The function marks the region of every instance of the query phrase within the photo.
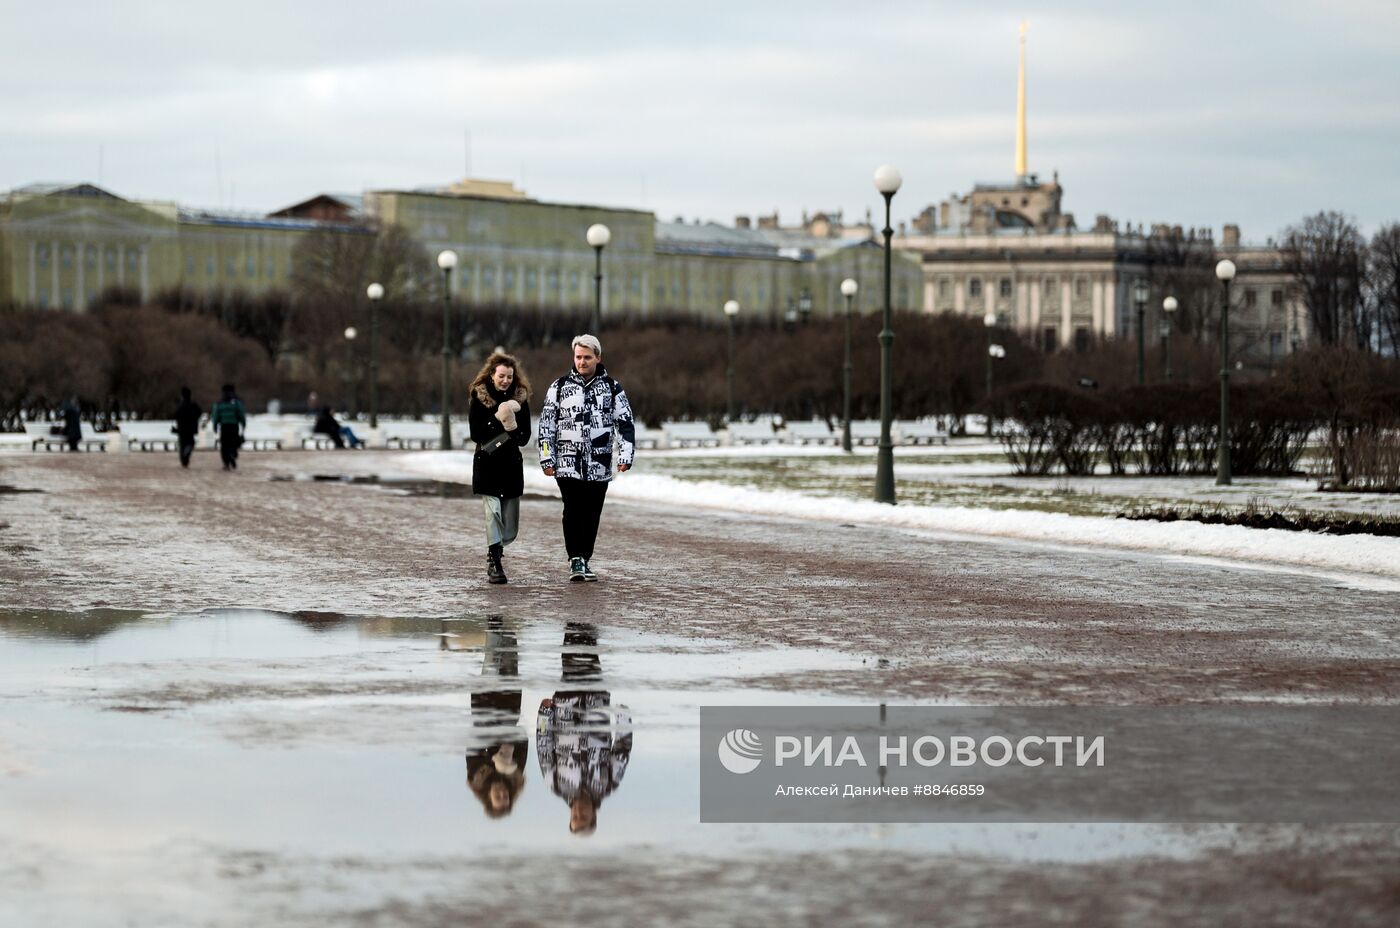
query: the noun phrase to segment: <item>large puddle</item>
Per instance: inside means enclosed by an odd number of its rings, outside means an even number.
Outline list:
[[[877,848],[1029,860],[1083,861],[1142,854],[1183,855],[1231,841],[1233,829],[1136,825],[701,825],[698,810],[698,712],[700,705],[846,705],[850,698],[773,689],[771,677],[817,670],[876,668],[862,656],[807,649],[740,650],[719,642],[644,635],[599,622],[556,624],[508,616],[465,615],[444,619],[228,610],[173,615],[103,610],[77,614],[10,610],[0,612],[0,816],[12,847],[49,846],[80,866],[86,855],[133,852],[185,842],[298,854],[377,854],[405,858],[492,852],[587,852],[585,848],[655,848],[721,855],[738,851]]]

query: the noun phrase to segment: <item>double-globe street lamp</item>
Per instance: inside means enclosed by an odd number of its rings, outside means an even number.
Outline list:
[[[377,430],[377,408],[378,404],[377,387],[378,380],[377,357],[377,306],[384,296],[384,287],[376,281],[367,285],[366,294],[370,303],[369,354],[369,405],[369,427]]]
[[[1230,259],[1223,259],[1217,263],[1215,272],[1222,285],[1220,341],[1221,349],[1220,394],[1220,427],[1219,431],[1216,485],[1228,485],[1232,483],[1230,446],[1231,441],[1229,413],[1229,334],[1230,284],[1236,273],[1236,266]]]
[[[1173,296],[1167,296],[1163,301],[1164,318],[1163,323],[1164,365],[1165,369],[1164,374],[1166,382],[1171,382],[1173,376],[1171,361],[1171,347],[1172,331],[1174,315],[1178,308],[1178,300]]]
[[[1148,282],[1144,277],[1138,277],[1134,285],[1134,298],[1136,307],[1137,323],[1137,358],[1136,381],[1138,386],[1143,386],[1145,381],[1145,309],[1150,293]]]
[[[727,414],[729,422],[733,422],[737,419],[734,389],[735,365],[736,348],[735,343],[735,328],[736,318],[740,311],[740,305],[736,300],[730,299],[723,304],[723,311],[727,319],[728,337],[728,365],[726,375]]]
[[[852,358],[852,322],[853,300],[859,289],[858,282],[852,278],[846,278],[841,283],[840,290],[845,300],[845,334],[843,376],[843,417],[842,447],[845,452],[852,452],[851,423],[852,388],[853,363]]]
[[[891,257],[892,253],[891,200],[902,184],[901,173],[892,166],[884,165],[876,170],[873,180],[876,188],[883,197],[885,206],[884,247],[884,288],[883,327],[878,337],[881,347],[881,390],[880,394],[881,428],[878,450],[875,501],[893,505],[896,503],[891,434],[892,406],[892,343],[894,336],[891,325]]]
[[[443,307],[443,337],[441,379],[441,421],[440,448],[445,451],[452,448],[449,411],[450,385],[450,363],[452,352],[450,340],[450,312],[451,276],[459,258],[455,251],[447,249],[440,252],[437,258],[438,267],[444,272]]]
[[[596,335],[601,333],[601,317],[602,283],[603,277],[601,265],[601,257],[603,249],[610,241],[611,234],[609,229],[605,224],[595,223],[586,230],[586,241],[595,250],[595,296],[591,332]]]

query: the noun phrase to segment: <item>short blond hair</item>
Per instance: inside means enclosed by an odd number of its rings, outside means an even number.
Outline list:
[[[603,353],[599,339],[595,336],[590,334],[583,334],[575,337],[572,342],[572,347],[576,348],[581,346],[586,348],[593,352],[597,357],[601,357]]]

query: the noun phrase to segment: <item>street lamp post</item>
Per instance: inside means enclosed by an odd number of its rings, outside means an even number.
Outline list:
[[[356,327],[350,326],[345,329],[343,334],[347,345],[346,392],[347,405],[346,410],[347,416],[352,414],[357,403],[357,398],[354,386],[356,380],[354,372],[354,342],[358,334]]]
[[[366,292],[370,305],[369,353],[370,399],[369,428],[377,429],[378,396],[377,391],[378,374],[377,361],[377,306],[384,296],[384,286],[376,282],[368,285]]]
[[[728,337],[728,365],[726,375],[727,414],[729,422],[733,422],[737,419],[734,389],[735,363],[735,328],[736,318],[741,308],[739,303],[732,299],[724,302],[723,311],[727,319]]]
[[[586,241],[595,250],[595,296],[592,323],[592,332],[596,335],[601,332],[601,317],[602,283],[603,277],[601,265],[601,256],[604,247],[609,243],[611,235],[610,230],[605,224],[595,223],[586,230]]]
[[[894,334],[892,330],[891,283],[891,257],[892,253],[891,200],[903,182],[900,172],[892,166],[884,165],[877,169],[874,176],[874,185],[883,197],[885,206],[884,247],[884,285],[883,326],[878,337],[881,347],[881,390],[880,394],[881,428],[878,450],[875,501],[893,505],[896,503],[891,434],[892,407],[892,345]]]
[[[1221,324],[1220,332],[1221,350],[1220,392],[1220,427],[1219,432],[1216,485],[1228,485],[1232,483],[1231,472],[1229,402],[1229,296],[1230,284],[1236,273],[1236,266],[1232,261],[1225,259],[1217,263],[1216,274],[1222,285]]]
[[[1137,362],[1136,381],[1139,386],[1145,385],[1145,307],[1150,294],[1148,283],[1144,277],[1138,277],[1134,286],[1134,295],[1137,319]]]
[[[798,311],[801,324],[805,326],[809,323],[813,307],[812,300],[808,290],[804,287],[800,293],[798,300]]]
[[[438,265],[444,274],[443,311],[443,338],[441,376],[441,421],[440,448],[445,451],[452,448],[449,415],[450,383],[450,363],[452,352],[450,341],[450,308],[451,276],[458,259],[456,252],[449,249],[441,251],[437,259]]]
[[[1171,362],[1171,347],[1172,331],[1174,315],[1178,307],[1178,300],[1173,296],[1168,296],[1163,300],[1164,322],[1164,351],[1165,381],[1170,382],[1173,377]]]
[[[989,312],[984,317],[984,325],[988,350],[987,356],[985,394],[986,399],[990,400],[993,389],[993,379],[992,356],[991,352],[993,333],[998,321],[997,314]],[[990,417],[989,419],[988,430],[990,435]]]
[[[852,358],[852,314],[853,300],[859,289],[858,282],[852,278],[845,278],[839,287],[845,300],[845,334],[843,376],[843,422],[842,445],[844,451],[852,453],[851,422],[852,388],[853,363]]]

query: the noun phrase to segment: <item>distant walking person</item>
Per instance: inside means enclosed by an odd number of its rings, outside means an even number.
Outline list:
[[[621,385],[608,375],[601,361],[601,344],[595,336],[586,334],[573,339],[573,368],[569,373],[553,382],[546,393],[539,419],[539,459],[544,475],[555,477],[563,500],[563,528],[571,581],[594,581],[598,578],[590,566],[606,492],[613,475],[613,450],[615,439],[619,448],[618,473],[629,471],[635,457],[635,432],[631,405]]]
[[[224,470],[236,469],[239,448],[243,441],[243,433],[246,428],[246,416],[243,403],[236,395],[234,385],[225,383],[222,388],[222,400],[214,405],[210,418],[211,426],[218,434]]]
[[[62,409],[64,434],[70,451],[75,452],[79,451],[80,443],[82,438],[80,409],[76,398],[71,398],[64,403]]]
[[[518,535],[520,498],[523,493],[523,461],[520,448],[528,443],[530,435],[529,383],[517,360],[509,354],[494,352],[469,386],[469,424],[471,437],[477,446],[473,460],[472,485],[474,494],[483,497],[487,532],[487,580],[494,585],[508,583],[502,562],[504,547],[512,542]]]
[[[200,405],[193,401],[191,389],[186,386],[180,388],[181,398],[175,412],[175,425],[173,430],[176,434],[179,451],[179,459],[182,467],[188,468],[195,445],[199,424],[203,411]]]

